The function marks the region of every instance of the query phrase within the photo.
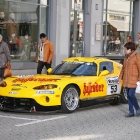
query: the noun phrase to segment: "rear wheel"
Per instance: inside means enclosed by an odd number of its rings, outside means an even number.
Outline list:
[[[62,112],[67,113],[71,113],[76,110],[77,106],[78,108],[79,100],[79,94],[77,88],[75,86],[69,85],[71,86],[67,86],[64,90],[62,94],[61,102],[61,106]]]

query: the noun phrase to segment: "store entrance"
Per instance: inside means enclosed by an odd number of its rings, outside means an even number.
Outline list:
[[[72,5],[72,10],[70,14],[70,20],[71,24],[70,31],[70,57],[80,56],[84,56],[84,48],[83,33],[83,10],[82,6],[83,8],[82,4],[83,6],[83,1],[79,0],[80,1],[76,0],[73,0]]]

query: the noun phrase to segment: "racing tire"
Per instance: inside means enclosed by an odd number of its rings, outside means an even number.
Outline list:
[[[71,113],[75,111],[78,107],[79,103],[79,95],[78,91],[76,87],[72,85],[70,85],[66,87],[63,91],[61,99],[61,109],[63,113]]]
[[[120,102],[123,103],[128,103],[127,94],[126,90],[123,86],[121,92],[121,98]]]

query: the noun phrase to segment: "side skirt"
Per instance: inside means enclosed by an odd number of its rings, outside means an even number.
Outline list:
[[[93,99],[90,98],[82,100],[80,100],[80,104],[79,107],[83,107],[90,106],[94,105],[107,103],[120,102],[121,95],[119,94],[114,94],[116,95],[107,96],[96,98],[91,98]]]

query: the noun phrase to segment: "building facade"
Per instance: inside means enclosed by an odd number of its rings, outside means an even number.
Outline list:
[[[11,55],[11,62],[13,71],[13,75],[19,74],[20,75],[36,74],[37,63],[35,63],[37,48],[39,41],[39,34],[43,32],[47,34],[48,39],[52,41],[54,45],[55,52],[52,67],[54,67],[64,59],[68,57],[79,56],[88,56],[88,57],[105,55],[114,56],[123,56],[123,45],[125,44],[127,35],[131,35],[133,42],[137,40],[136,36],[140,29],[140,0],[0,0],[0,32],[3,36],[3,40],[6,41],[9,47]],[[45,74],[45,68],[43,72]]]

